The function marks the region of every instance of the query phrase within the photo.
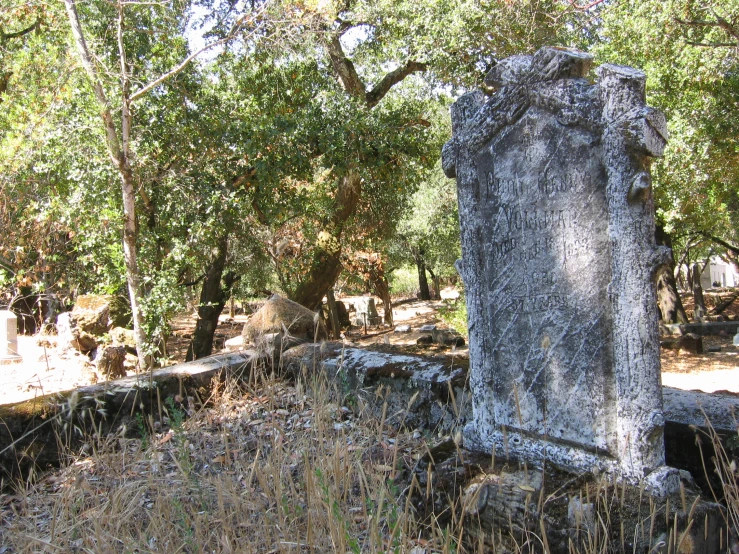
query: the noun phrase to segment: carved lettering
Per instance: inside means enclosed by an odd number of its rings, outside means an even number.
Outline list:
[[[544,312],[567,309],[569,305],[567,295],[554,293],[552,294],[541,294],[525,296],[512,296],[506,308],[507,311],[514,313],[524,314]]]
[[[529,277],[529,282],[534,286],[539,286],[546,287],[554,285],[556,283],[556,279],[553,273],[549,271],[533,271]]]
[[[576,192],[580,187],[589,185],[590,179],[588,174],[580,171],[576,170],[562,175],[550,174],[548,171],[534,179],[526,179],[516,175],[508,178],[496,177],[494,171],[486,171],[484,181],[486,186],[485,191],[487,198],[503,197],[512,199],[525,197],[535,192],[548,197],[555,195]],[[524,152],[524,158],[528,161],[532,161],[537,158],[536,152],[527,148]]]
[[[526,209],[520,209],[520,207],[503,204],[500,208],[508,233],[526,231],[562,230],[570,228],[572,224],[571,217],[564,209],[554,210]]]
[[[498,261],[512,251],[517,248],[517,240],[514,236],[505,240],[498,242],[492,243],[492,248],[491,253],[494,261]]]

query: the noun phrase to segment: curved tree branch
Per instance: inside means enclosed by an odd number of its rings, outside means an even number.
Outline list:
[[[712,48],[725,47],[735,47],[739,45],[739,42],[721,43],[707,43],[690,41],[686,41],[686,43],[692,46]]]
[[[606,0],[594,0],[586,4],[582,5],[577,4],[575,0],[569,0],[569,4],[575,9],[581,11],[586,11],[604,2]]]
[[[365,95],[365,87],[359,76],[353,63],[349,58],[345,56],[343,49],[340,42],[340,34],[334,34],[330,39],[327,46],[328,52],[332,65],[338,76],[344,88],[350,95],[364,99]]]
[[[341,33],[334,33],[331,37],[327,45],[328,52],[332,65],[338,76],[344,89],[351,95],[365,102],[369,108],[374,107],[394,86],[402,81],[410,74],[427,70],[427,64],[411,60],[406,61],[404,65],[386,74],[370,91],[366,91],[365,85],[358,74],[353,63],[345,54],[340,42]]]
[[[739,246],[734,245],[720,238],[715,236],[708,233],[703,232],[701,235],[713,242],[725,248],[729,251],[736,255],[739,255]]]
[[[710,10],[715,20],[685,20],[676,17],[675,21],[682,25],[694,27],[719,27],[738,42],[711,42],[707,43],[701,42],[686,42],[694,46],[711,47],[736,47],[739,43],[739,29],[725,18],[717,13],[713,10]]]
[[[423,72],[427,69],[427,64],[418,62],[409,59],[403,66],[386,74],[380,82],[370,91],[366,95],[366,100],[369,107],[375,106],[390,90],[394,85],[400,82],[412,73]]]
[[[0,30],[0,41],[4,41],[10,39],[18,38],[32,32],[38,28],[42,20],[37,19],[33,24],[26,28],[19,31],[9,33],[5,33]]]
[[[235,38],[242,29],[244,24],[248,20],[244,17],[240,17],[231,28],[225,37],[214,42],[206,45],[188,56],[184,60],[169,71],[161,75],[131,95],[129,101],[132,103],[165,81],[184,70],[191,62],[207,51],[219,46],[227,43]],[[248,21],[256,21],[259,15],[264,12],[270,2],[266,0],[260,8],[258,13],[252,15]],[[252,29],[251,34],[255,34],[262,24],[257,22],[256,28]]]

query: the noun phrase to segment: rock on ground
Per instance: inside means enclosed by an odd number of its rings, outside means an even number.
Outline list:
[[[327,339],[327,333],[325,325],[315,313],[299,304],[275,294],[256,312],[244,326],[243,334],[245,341],[255,342],[259,336],[275,333],[286,334],[294,338],[313,342]]]

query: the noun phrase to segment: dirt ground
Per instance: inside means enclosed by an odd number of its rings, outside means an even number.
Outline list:
[[[87,357],[78,353],[60,351],[53,336],[18,336],[19,352],[23,358],[23,363],[0,366],[0,404],[13,403],[56,392],[68,390],[95,382],[94,367]],[[733,345],[731,336],[721,337],[705,337],[706,352],[700,355],[666,350],[661,353],[663,385],[689,390],[701,390],[708,392],[723,390],[739,393],[739,349]],[[438,313],[442,301],[413,301],[398,304],[393,310],[395,325],[410,324],[413,331],[409,333],[397,333],[387,326],[371,327],[365,336],[364,329],[355,329],[344,334],[347,342],[362,346],[376,343],[392,345],[408,353],[421,354],[447,354],[464,357],[469,354],[466,346],[453,349],[437,345],[419,346],[415,343],[421,334],[417,328],[430,323],[445,326]],[[173,335],[166,344],[170,364],[183,361],[195,323],[192,315],[182,315],[173,322]],[[216,344],[220,345],[229,338],[239,335],[248,316],[238,314],[233,320],[223,315],[216,334]],[[739,300],[723,313],[728,319],[739,318]],[[706,295],[706,303],[709,308],[717,303],[723,293]],[[692,314],[692,297],[686,299],[686,310]],[[382,306],[377,309],[382,314]]]

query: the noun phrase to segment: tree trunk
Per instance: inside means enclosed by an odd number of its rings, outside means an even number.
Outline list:
[[[384,310],[384,322],[390,326],[394,325],[392,309],[392,303],[389,290],[389,284],[386,277],[384,275],[380,278],[379,276],[374,276],[372,283],[375,293],[380,297],[383,302]]]
[[[314,257],[309,274],[304,281],[299,284],[292,296],[292,300],[312,310],[316,311],[321,304],[323,298],[335,283],[343,268],[340,258],[340,250],[331,252],[320,248]]]
[[[141,305],[142,294],[137,259],[137,239],[138,233],[135,210],[135,180],[129,161],[129,150],[132,119],[130,111],[129,82],[125,53],[123,46],[123,4],[118,3],[118,40],[121,75],[122,98],[121,107],[121,136],[120,141],[113,117],[111,107],[84,37],[74,0],[65,0],[68,17],[78,53],[90,81],[101,112],[109,156],[121,179],[124,215],[123,222],[123,248],[127,282],[131,306],[136,346],[140,367],[148,366],[150,358],[147,354],[144,321]]]
[[[658,309],[659,308],[661,321],[668,324],[675,323],[685,324],[689,322],[682,303],[680,296],[678,292],[674,274],[674,255],[671,264],[661,268],[657,271],[656,278]],[[672,244],[670,235],[666,233],[661,225],[657,225],[655,235],[657,245],[667,246],[672,250]]]
[[[339,320],[335,298],[333,288],[328,290],[326,295],[328,303],[329,311],[329,316],[330,326],[333,334],[333,338],[337,340],[340,338],[340,327]]]
[[[704,322],[706,313],[706,310],[703,295],[703,291],[700,278],[701,272],[699,264],[693,264],[692,272],[694,303],[694,322]]]
[[[127,171],[121,171],[123,204],[124,210],[124,224],[123,241],[124,263],[126,270],[126,276],[132,315],[133,327],[139,366],[141,368],[149,367],[151,363],[151,355],[147,353],[146,345],[147,341],[145,330],[143,313],[141,307],[142,292],[140,275],[137,260],[137,243],[138,231],[135,212],[135,190],[132,172],[126,167]]]
[[[198,309],[198,318],[194,334],[186,355],[186,361],[203,358],[211,354],[213,345],[213,340],[219,317],[231,293],[233,285],[238,279],[234,273],[230,272],[223,276],[223,272],[226,262],[228,250],[228,235],[224,234],[218,244],[215,258],[210,265],[203,282]]]
[[[101,80],[101,74],[112,73],[109,68],[98,69],[100,61],[94,62],[86,41],[76,8],[76,0],[64,0],[70,26],[79,58],[90,81],[102,117],[106,144],[111,161],[121,177],[124,209],[123,238],[124,261],[131,305],[135,339],[139,366],[144,368],[150,364],[150,357],[147,353],[146,339],[141,301],[143,294],[137,260],[137,241],[138,231],[136,223],[135,204],[136,184],[130,162],[130,138],[133,120],[130,110],[132,103],[168,79],[181,72],[203,52],[229,41],[240,31],[241,23],[235,24],[226,36],[203,47],[186,57],[183,61],[131,94],[130,86],[131,82],[124,44],[124,10],[126,2],[117,0],[117,38],[120,72],[120,135],[112,114],[112,109]]]
[[[312,310],[316,310],[320,307],[323,298],[334,285],[342,270],[341,255],[342,250],[341,239],[344,224],[354,214],[361,192],[361,177],[355,173],[351,173],[339,180],[332,219],[325,229],[319,233],[318,242],[308,275],[298,286],[291,296],[292,300]]]
[[[439,301],[440,297],[440,277],[435,274],[431,268],[428,267],[426,268],[430,275],[432,280],[432,284],[434,292],[434,298]]]
[[[424,251],[421,247],[414,252],[415,263],[417,264],[419,287],[419,300],[431,300],[430,293],[427,277],[425,261],[423,257]]]

